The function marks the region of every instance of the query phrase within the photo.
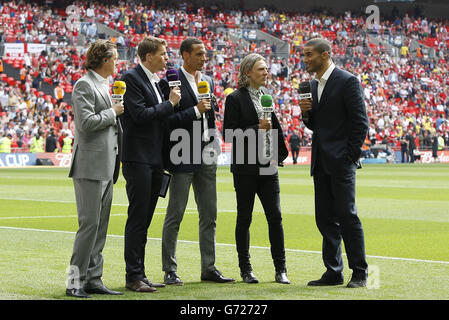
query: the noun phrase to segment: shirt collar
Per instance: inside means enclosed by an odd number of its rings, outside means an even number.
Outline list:
[[[96,72],[92,70],[91,70],[97,80],[101,83],[105,85],[109,85],[109,80],[108,78],[104,78]]]
[[[259,95],[261,93],[260,89],[256,89],[251,87],[252,86],[248,86],[247,88],[250,93],[255,95]]]
[[[150,81],[155,81],[153,82],[157,83],[161,80],[160,79],[155,73],[153,73],[148,69],[140,62],[139,63],[140,65]]]
[[[196,80],[194,76],[188,72],[187,72],[183,66],[181,66],[181,71],[182,71],[189,82],[196,83]]]
[[[320,79],[316,79],[318,78],[315,79],[319,82],[323,80],[326,81],[328,80],[331,74],[335,68],[335,65],[332,61],[331,63],[325,72]]]

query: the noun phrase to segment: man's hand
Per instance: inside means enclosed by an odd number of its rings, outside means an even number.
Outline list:
[[[211,100],[209,99],[201,99],[197,106],[199,112],[202,114],[207,111],[211,109]]]
[[[116,114],[116,116],[118,116],[124,113],[124,105],[123,100],[115,100],[117,101],[113,101],[112,107]]]
[[[304,100],[300,100],[299,104],[301,111],[301,112],[304,118],[304,114],[305,114],[312,109],[312,99],[302,99]]]
[[[181,92],[179,88],[180,87],[174,87],[170,92],[169,99],[173,106],[177,105],[181,99]]]
[[[272,121],[268,120],[261,119],[259,123],[259,129],[268,130],[272,129],[271,128],[271,122]]]

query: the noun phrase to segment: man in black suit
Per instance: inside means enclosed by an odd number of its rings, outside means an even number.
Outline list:
[[[126,72],[123,77],[127,88],[124,97],[125,111],[121,118],[123,127],[123,150],[122,154],[123,174],[126,181],[126,189],[129,201],[128,216],[125,228],[125,248],[124,253],[126,265],[126,287],[130,290],[138,292],[155,292],[157,287],[162,287],[165,285],[150,282],[146,277],[144,263],[147,234],[157,202],[161,186],[163,171],[163,163],[162,148],[165,120],[174,113],[173,109],[180,99],[180,93],[179,88],[173,88],[168,97],[168,101],[164,101],[164,97],[158,83],[159,79],[156,74],[164,69],[168,59],[165,41],[154,37],[147,37],[138,45],[137,52],[141,62],[134,68]]]
[[[301,139],[297,131],[293,131],[290,136],[289,141],[291,149],[293,164],[295,164],[297,163],[297,159],[299,155],[301,140]]]
[[[237,204],[237,218],[235,234],[239,263],[242,278],[245,283],[257,283],[258,279],[254,275],[250,261],[249,247],[250,243],[250,235],[249,231],[252,218],[252,214],[256,193],[263,205],[268,224],[271,253],[275,268],[275,280],[280,283],[286,284],[290,283],[286,274],[286,267],[283,229],[280,202],[280,192],[277,165],[287,157],[288,153],[283,136],[282,129],[274,112],[271,113],[271,120],[265,119],[261,99],[263,92],[262,87],[266,84],[268,73],[267,66],[263,57],[257,54],[250,54],[241,61],[239,72],[239,89],[227,96],[225,105],[224,122],[224,138],[226,142],[233,144],[231,171],[233,175]],[[261,147],[268,150],[268,145],[272,145],[272,155],[268,161],[258,155],[266,152],[260,152],[259,139],[269,139],[270,143],[261,142]]]
[[[182,281],[177,274],[176,246],[180,224],[181,224],[189,196],[190,185],[193,187],[199,215],[199,238],[201,257],[201,280],[222,283],[235,282],[233,278],[226,278],[215,268],[215,243],[217,208],[216,175],[217,166],[216,159],[220,151],[216,138],[215,119],[215,112],[210,99],[198,99],[198,85],[199,81],[208,81],[212,94],[215,89],[211,78],[201,73],[206,60],[206,50],[202,40],[190,37],[181,42],[180,53],[183,58],[183,66],[178,70],[181,83],[181,100],[175,109],[175,113],[169,117],[169,130],[175,141],[171,141],[169,150],[165,154],[171,159],[167,159],[167,168],[172,175],[169,200],[164,223],[162,237],[162,263],[165,274],[164,281],[166,285],[183,285]],[[188,133],[188,140],[180,140],[175,134],[181,131]],[[169,93],[169,84],[165,81],[161,81],[161,87],[167,96]],[[177,152],[180,145],[184,148]]]
[[[349,266],[353,271],[352,277],[347,287],[366,287],[367,271],[368,266],[365,255],[364,234],[361,222],[358,216],[355,201],[356,168],[361,168],[359,159],[363,143],[368,131],[369,124],[365,106],[361,84],[355,76],[345,71],[335,67],[331,59],[331,45],[326,39],[311,39],[304,47],[304,60],[308,73],[316,73],[315,79],[311,81],[312,93],[312,100],[301,100],[300,105],[305,125],[313,131],[311,174],[314,178],[316,223],[323,237],[323,261],[327,270],[319,280],[308,282],[309,286],[334,285],[343,284],[343,265],[341,243],[343,239],[348,258]]]

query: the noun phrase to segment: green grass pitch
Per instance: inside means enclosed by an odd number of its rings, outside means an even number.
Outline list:
[[[370,266],[369,288],[351,289],[341,286],[316,288],[306,286],[308,281],[319,278],[324,271],[321,256],[321,237],[315,224],[314,211],[313,185],[308,166],[288,166],[280,169],[281,199],[285,237],[288,274],[291,285],[282,285],[274,282],[274,269],[270,254],[267,225],[260,202],[256,200],[251,229],[251,253],[254,272],[261,282],[255,286],[242,283],[239,272],[234,236],[236,205],[231,173],[227,167],[219,168],[217,174],[218,205],[216,265],[223,274],[238,281],[234,284],[201,283],[200,278],[200,258],[198,240],[198,217],[192,191],[185,216],[180,229],[178,248],[178,273],[184,282],[184,287],[165,287],[152,294],[133,293],[125,289],[125,267],[123,257],[123,235],[127,212],[127,200],[123,176],[116,184],[107,241],[104,252],[105,262],[103,280],[108,287],[125,292],[123,296],[107,297],[95,294],[93,299],[148,300],[193,300],[197,299],[240,300],[391,299],[449,299],[449,175],[449,165],[366,165],[357,174],[357,205],[365,232],[367,260]],[[65,294],[65,280],[77,225],[76,209],[73,185],[67,169],[49,168],[1,168],[0,176],[0,299],[69,299]],[[161,198],[149,230],[146,257],[147,275],[154,281],[163,282],[161,262],[161,234],[167,200]],[[345,284],[349,281],[351,273],[345,256]]]

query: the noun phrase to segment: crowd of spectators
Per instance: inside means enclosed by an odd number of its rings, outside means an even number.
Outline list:
[[[75,2],[79,9],[80,24],[67,26],[61,11],[51,11],[31,4],[18,5],[14,1],[0,4],[0,41],[9,41],[13,32],[15,41],[47,43],[49,49],[41,54],[25,55],[19,66],[23,79],[21,84],[12,88],[6,83],[0,84],[0,130],[4,136],[9,131],[18,145],[27,146],[26,141],[40,129],[48,135],[52,127],[57,135],[74,132],[70,106],[55,97],[36,96],[42,82],[61,87],[69,94],[74,84],[85,72],[83,68],[84,55],[90,42],[99,36],[95,23],[101,23],[119,32],[118,36],[111,37],[119,49],[132,50],[145,35],[153,35],[166,39],[169,44],[168,50],[171,66],[179,66],[180,60],[176,46],[182,37],[193,36],[201,38],[207,45],[209,58],[204,70],[217,82],[215,94],[218,99],[217,128],[221,128],[226,94],[236,89],[239,60],[250,52],[257,52],[266,57],[270,75],[267,88],[274,98],[275,106],[287,140],[293,131],[299,133],[302,146],[311,146],[311,132],[303,126],[298,102],[299,82],[311,79],[302,61],[302,46],[308,40],[319,35],[333,41],[333,61],[339,66],[359,76],[364,91],[370,123],[367,145],[384,144],[400,149],[405,136],[410,132],[417,149],[431,148],[429,137],[442,136],[445,146],[449,147],[449,64],[449,26],[446,20],[439,21],[409,14],[384,21],[367,31],[364,16],[347,12],[340,17],[324,13],[282,13],[264,8],[255,11],[225,10],[216,6],[197,9],[184,2],[175,8],[156,9],[142,4],[126,3],[107,5],[99,3]],[[246,39],[235,40],[229,33],[216,31],[219,26],[229,30],[237,28],[259,29],[291,44],[288,57],[279,57],[275,46],[263,41],[254,41]],[[397,44],[398,55],[383,45],[370,41],[370,35],[379,35],[395,42],[398,35],[403,40]],[[121,61],[117,77],[138,62],[134,53],[131,59]],[[408,50],[413,39],[423,44],[415,53]],[[79,35],[85,35],[83,43],[78,43]],[[10,23],[15,18],[12,30],[5,22]],[[11,92],[15,94],[18,98],[10,98]],[[434,54],[430,54],[429,48],[434,48]]]

